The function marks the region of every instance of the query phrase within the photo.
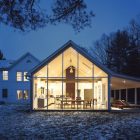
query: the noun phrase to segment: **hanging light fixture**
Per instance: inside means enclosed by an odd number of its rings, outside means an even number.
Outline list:
[[[70,73],[73,73],[73,70],[71,65],[70,69]]]
[[[73,69],[71,64],[72,62],[71,58],[70,61],[70,73],[73,73]]]

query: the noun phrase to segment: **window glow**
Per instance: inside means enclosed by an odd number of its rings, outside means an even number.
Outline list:
[[[55,58],[52,60],[45,66],[39,70],[34,74],[33,84],[33,109],[40,109],[49,110],[54,109],[58,110],[65,109],[106,109],[108,108],[108,103],[107,105],[108,100],[107,96],[108,90],[108,75],[101,69],[82,55],[77,52],[77,51],[70,47],[61,54],[60,54]],[[82,101],[81,102],[77,102],[77,98],[78,98]],[[91,104],[90,105],[87,103],[91,102]]]
[[[26,78],[27,72],[24,72],[24,81],[28,81],[27,76]]]
[[[8,71],[3,71],[3,80],[8,80]]]
[[[27,100],[28,98],[28,90],[24,90],[23,97],[23,99]]]
[[[16,78],[17,76],[17,81],[22,81],[22,72],[17,72]]]
[[[22,90],[17,90],[17,98],[18,100],[22,99]]]

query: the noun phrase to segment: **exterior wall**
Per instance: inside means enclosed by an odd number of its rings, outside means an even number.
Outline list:
[[[39,68],[38,69],[35,73],[32,73],[32,78],[33,82],[32,89],[33,90],[32,97],[33,110],[69,110],[73,109],[78,110],[110,110],[110,103],[108,103],[110,100],[110,94],[108,95],[109,90],[108,89],[110,85],[109,83],[108,85],[108,74],[91,61],[85,56],[81,54],[73,48],[69,47],[60,54],[56,56],[44,66]],[[95,87],[98,90],[94,91]],[[67,100],[69,100],[69,103],[67,103]],[[80,104],[80,109],[79,107]]]
[[[4,81],[2,78],[2,71],[0,71],[0,101],[3,101],[7,103],[29,103],[30,101],[30,81],[23,81],[24,78],[23,74],[24,72],[28,72],[30,70],[39,63],[39,61],[33,57],[29,54],[30,55],[27,55],[15,65],[8,70],[8,80]],[[20,101],[17,97],[17,90],[28,90],[28,99],[20,99]],[[3,98],[2,95],[2,89],[8,89],[8,96],[7,98]],[[22,72],[22,81],[17,81],[17,77],[16,76],[17,72]],[[30,60],[30,63],[26,62],[29,60]]]

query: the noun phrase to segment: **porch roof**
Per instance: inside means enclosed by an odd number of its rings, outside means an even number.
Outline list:
[[[111,89],[115,90],[116,89],[120,89],[135,88],[140,88],[140,79],[138,78],[136,78],[128,76],[120,75],[115,75],[117,76],[112,76],[111,79]]]

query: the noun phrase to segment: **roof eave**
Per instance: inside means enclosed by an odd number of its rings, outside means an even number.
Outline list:
[[[30,71],[29,72],[32,76],[36,71],[44,66],[54,58],[60,54],[65,50],[70,47],[71,47],[87,58],[87,59],[96,65],[109,75],[112,75],[112,73],[109,69],[104,66],[100,64],[98,64],[100,63],[94,60],[94,59],[81,49],[80,50],[80,46],[79,46],[72,41],[70,40],[57,50],[51,55],[45,59],[38,65]]]
[[[140,78],[138,78],[134,77],[121,74],[114,73],[113,72],[112,77],[115,77],[125,79],[134,81],[139,82],[140,82]]]
[[[38,59],[30,53],[28,52],[23,55],[18,59],[17,58],[17,62],[16,60],[12,65],[8,67],[9,70],[13,68],[15,66],[22,60],[27,56],[29,55],[33,57],[36,61],[38,61],[39,64],[40,60]]]

